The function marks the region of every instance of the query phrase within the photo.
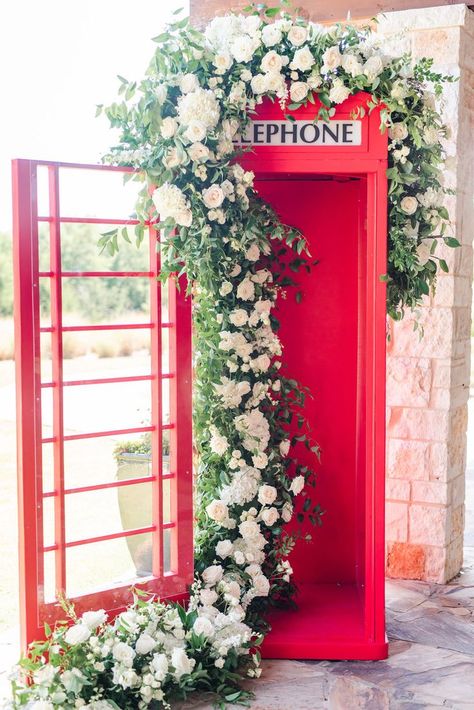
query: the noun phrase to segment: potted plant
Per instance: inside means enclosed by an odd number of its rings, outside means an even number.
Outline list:
[[[149,526],[152,522],[152,482],[119,487],[117,491],[122,527],[126,530]],[[151,434],[147,433],[137,439],[119,442],[114,449],[114,454],[117,464],[117,479],[121,481],[130,479],[147,477],[152,475],[151,464]],[[126,542],[136,569],[137,576],[148,576],[152,574],[152,545],[150,533],[146,533],[126,537]],[[163,434],[162,466],[165,473],[169,469],[169,434],[166,430]],[[164,549],[164,562],[165,570],[169,565],[169,550]],[[164,509],[168,508],[168,501],[164,501]],[[167,495],[166,488],[162,494]]]

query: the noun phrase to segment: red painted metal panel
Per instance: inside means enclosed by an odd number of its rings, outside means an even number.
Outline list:
[[[61,271],[61,224],[65,222],[92,224],[135,224],[137,221],[60,216],[60,171],[88,169],[129,173],[128,169],[37,161],[19,160],[13,162],[15,308],[18,427],[18,468],[20,547],[20,581],[22,645],[41,636],[43,621],[52,622],[62,614],[57,605],[57,594],[69,592],[66,575],[68,550],[149,533],[152,537],[153,568],[150,576],[132,581],[163,598],[184,599],[193,574],[192,527],[191,320],[190,301],[182,293],[176,298],[174,284],[169,286],[169,317],[165,323],[161,317],[161,285],[158,280],[160,266],[155,230],[150,226],[149,266],[144,271]],[[149,328],[151,340],[151,371],[146,374],[64,380],[63,369],[63,334],[67,332],[124,330]],[[88,325],[63,325],[62,290],[64,279],[71,277],[96,278],[143,278],[148,280],[150,295],[150,323],[96,323]],[[149,382],[151,398],[151,417],[149,426],[93,430],[82,433],[65,433],[63,396],[65,388],[87,386],[92,399],[96,385],[129,383]],[[122,480],[98,481],[90,484],[66,486],[65,443],[107,437],[145,433],[152,435],[151,475]],[[151,484],[153,507],[151,523],[100,535],[86,529],[71,540],[68,536],[66,497],[70,500],[82,493],[129,488],[140,484]],[[107,589],[92,590],[73,599],[78,613],[94,607],[103,607],[115,614],[131,600],[130,583],[110,583]],[[49,214],[38,217],[36,190],[38,166],[46,167],[49,177]],[[51,299],[51,326],[40,326],[39,279],[49,279]],[[51,333],[52,373],[49,380],[41,381],[40,333]],[[49,270],[39,271],[38,244],[38,222],[49,224]],[[43,491],[42,453],[44,444],[53,447],[53,489]],[[43,538],[43,503],[49,499],[54,506],[54,543],[45,544]],[[52,393],[52,436],[42,434],[41,391]],[[45,555],[53,555],[55,560],[54,583],[55,599],[45,598]],[[169,472],[163,472],[162,439],[164,430],[170,433],[172,465]],[[172,490],[172,518],[165,522],[163,515],[163,481],[169,482]],[[162,415],[162,382],[170,383],[170,420],[165,422]],[[170,571],[163,569],[164,535],[172,535],[172,565]],[[169,333],[169,373],[162,370],[163,329]]]
[[[379,110],[362,119],[362,142],[360,146],[256,146],[243,159],[244,168],[255,171],[259,193],[272,204],[286,223],[300,227],[309,241],[312,257],[320,261],[311,274],[299,277],[303,298],[301,305],[289,298],[279,303],[285,370],[311,388],[316,398],[307,402],[304,408],[323,451],[316,489],[310,496],[326,510],[322,529],[311,530],[314,540],[311,546],[300,543],[291,560],[299,590],[296,611],[274,612],[268,617],[273,628],[262,647],[265,657],[290,658],[379,659],[387,656],[384,614],[384,459],[385,431],[385,286],[379,277],[386,272],[387,167],[387,138],[379,130]],[[351,119],[354,110],[368,98],[359,94],[338,107],[334,120]],[[285,119],[278,104],[264,102],[257,110],[256,120]],[[309,106],[293,112],[297,120],[314,116],[314,107]],[[302,450],[299,459],[314,464]]]

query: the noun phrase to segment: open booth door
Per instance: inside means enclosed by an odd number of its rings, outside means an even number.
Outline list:
[[[171,283],[164,287],[156,280],[160,270],[155,231],[150,224],[141,249],[143,263],[138,270],[118,271],[113,258],[105,258],[102,270],[92,270],[85,261],[81,240],[92,239],[94,253],[101,232],[138,224],[128,218],[123,175],[128,169],[24,160],[13,161],[15,314],[21,623],[22,646],[43,635],[43,625],[65,617],[58,603],[62,594],[73,601],[77,612],[104,607],[112,616],[130,602],[132,584],[165,598],[182,599],[193,576],[192,445],[191,400],[191,316],[189,299]],[[74,299],[84,285],[103,284],[100,293],[112,292],[119,281],[125,293],[129,284],[139,284],[146,308],[121,320],[112,319],[91,300],[91,317],[79,319],[74,313]],[[106,356],[106,336],[143,333],[147,344],[140,357],[104,359],[87,353],[71,361],[71,337],[102,337]],[[128,459],[118,453],[130,439],[137,454]],[[73,234],[67,231],[77,225],[87,225]],[[105,211],[106,204],[113,205],[114,214]],[[73,244],[74,256],[64,250]],[[123,248],[137,249],[123,241]],[[125,339],[122,354],[129,348]]]
[[[378,110],[360,119],[357,110],[368,98],[360,94],[341,105],[330,123],[313,123],[316,107],[310,104],[292,113],[296,121],[288,121],[278,105],[265,102],[259,107],[243,142],[252,143],[254,151],[243,157],[244,168],[255,171],[257,191],[276,211],[284,222],[301,230],[308,242],[312,258],[319,263],[308,273],[297,277],[301,303],[290,297],[279,299],[277,316],[281,323],[279,334],[283,348],[283,371],[310,389],[315,398],[306,398],[305,413],[322,453],[316,488],[308,492],[314,504],[319,503],[325,512],[320,529],[304,524],[302,533],[312,533],[312,543],[299,542],[290,560],[294,571],[293,580],[299,589],[296,610],[273,611],[268,617],[273,628],[263,644],[263,655],[272,658],[379,659],[387,656],[384,615],[384,453],[385,431],[385,287],[380,278],[386,271],[386,189],[387,141],[379,129],[380,117]],[[302,446],[298,452],[299,462],[314,467],[314,459]]]

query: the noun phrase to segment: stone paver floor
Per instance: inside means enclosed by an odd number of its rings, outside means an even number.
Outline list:
[[[343,661],[339,662],[264,661],[263,677],[247,686],[256,694],[251,706],[252,710],[412,710],[442,708],[454,710],[474,710],[474,548],[468,548],[463,573],[446,586],[413,581],[387,581],[387,628],[390,641],[389,657],[386,661],[368,662]],[[198,696],[179,706],[175,710],[211,710],[213,700],[209,697]]]

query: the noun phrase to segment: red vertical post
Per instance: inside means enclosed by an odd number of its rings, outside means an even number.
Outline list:
[[[152,225],[148,228],[149,245],[150,285],[150,319],[152,325],[150,335],[151,371],[152,375],[151,386],[151,423],[153,430],[151,437],[151,461],[153,481],[152,486],[152,523],[155,528],[152,534],[152,575],[160,579],[163,575],[163,502],[162,479],[163,467],[162,446],[163,426],[162,415],[162,346],[161,283],[157,280],[160,270],[160,255],[157,249],[157,235]]]
[[[174,327],[170,329],[169,338],[170,371],[176,374],[170,382],[170,418],[173,423],[179,422],[179,426],[174,426],[170,431],[171,471],[176,472],[171,482],[171,518],[176,522],[172,533],[171,554],[171,569],[178,574],[178,578],[191,583],[193,572],[193,511],[192,488],[192,355],[191,298],[186,296],[186,283],[184,278],[176,284],[169,282],[169,312],[173,315]]]
[[[19,532],[19,573],[21,645],[23,649],[37,633],[38,588],[43,578],[42,565],[37,552],[43,547],[42,505],[37,506],[37,486],[41,487],[42,469],[41,444],[40,356],[38,262],[36,165],[29,160],[14,160],[12,166],[13,204],[14,306],[17,424],[17,449]],[[37,511],[37,517],[31,515],[32,511]]]
[[[63,374],[62,313],[62,273],[60,212],[59,195],[59,172],[57,166],[48,166],[49,186],[50,216],[50,260],[51,282],[51,346],[53,393],[53,434],[54,486],[56,494],[54,498],[55,560],[55,589],[60,592],[66,593],[66,559],[65,536],[64,485],[64,435]]]

